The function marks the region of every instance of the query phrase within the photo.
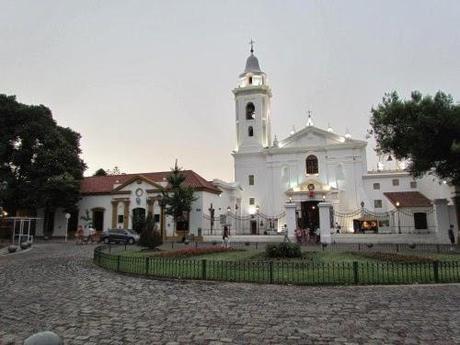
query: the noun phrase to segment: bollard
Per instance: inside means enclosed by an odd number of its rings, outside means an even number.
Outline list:
[[[37,333],[29,337],[24,341],[24,345],[63,345],[64,343],[62,339],[56,334],[50,331],[46,331],[38,333]]]
[[[206,280],[207,274],[206,276],[206,272],[207,268],[206,269],[207,264],[206,259],[202,259],[202,280]]]
[[[359,283],[358,266],[358,262],[354,261],[352,262],[353,272],[353,280],[354,284],[358,284]]]
[[[433,261],[432,266],[433,264],[433,269],[434,281],[437,283],[439,283],[439,262],[437,261]]]
[[[274,283],[273,272],[273,261],[269,261],[269,283],[272,284]]]

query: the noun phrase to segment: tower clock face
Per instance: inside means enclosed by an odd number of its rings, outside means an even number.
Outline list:
[[[136,189],[135,193],[137,197],[141,197],[144,193],[142,189],[141,188],[137,188],[139,189]]]

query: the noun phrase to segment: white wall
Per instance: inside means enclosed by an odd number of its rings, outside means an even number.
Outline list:
[[[368,202],[365,203],[365,208],[377,212],[384,212],[395,208],[388,200],[384,194],[386,192],[420,191],[416,188],[411,188],[410,183],[415,180],[406,172],[387,173],[381,172],[383,173],[368,174],[363,177],[365,191],[368,197]],[[383,208],[374,208],[374,200],[382,200]],[[374,183],[380,183],[380,189],[376,190],[372,187]],[[399,179],[399,186],[393,186],[393,179]]]
[[[67,225],[67,221],[65,217],[66,212],[62,208],[58,208],[54,214],[54,228],[52,236],[55,237],[65,237],[66,233]],[[40,218],[37,222],[35,235],[40,237],[44,235],[44,210],[40,208],[37,212],[37,217]]]
[[[92,209],[96,208],[100,208],[104,209],[104,217],[103,228],[104,230],[112,227],[112,206],[111,202],[114,196],[111,195],[93,195],[89,196],[83,196],[78,204],[79,214],[78,225],[86,226],[86,222],[80,218],[86,216],[86,210],[88,210],[91,218],[92,216]]]

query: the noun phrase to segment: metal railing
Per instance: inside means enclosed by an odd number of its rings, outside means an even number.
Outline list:
[[[248,261],[201,260],[139,256],[128,256],[112,254],[105,252],[106,246],[98,246],[94,252],[94,262],[101,267],[117,272],[175,279],[189,279],[277,284],[319,285],[378,284],[448,283],[460,282],[460,261],[440,261],[409,263],[381,262],[342,262],[320,263],[305,260],[289,261]]]

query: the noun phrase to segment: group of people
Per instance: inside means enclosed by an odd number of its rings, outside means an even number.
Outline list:
[[[88,244],[90,241],[91,243],[96,241],[96,230],[93,228],[88,226],[84,227],[81,225],[79,225],[76,234],[76,244]]]
[[[320,233],[319,228],[314,229],[310,228],[304,229],[298,228],[295,230],[295,234],[297,242],[302,245],[319,243],[320,239]]]

